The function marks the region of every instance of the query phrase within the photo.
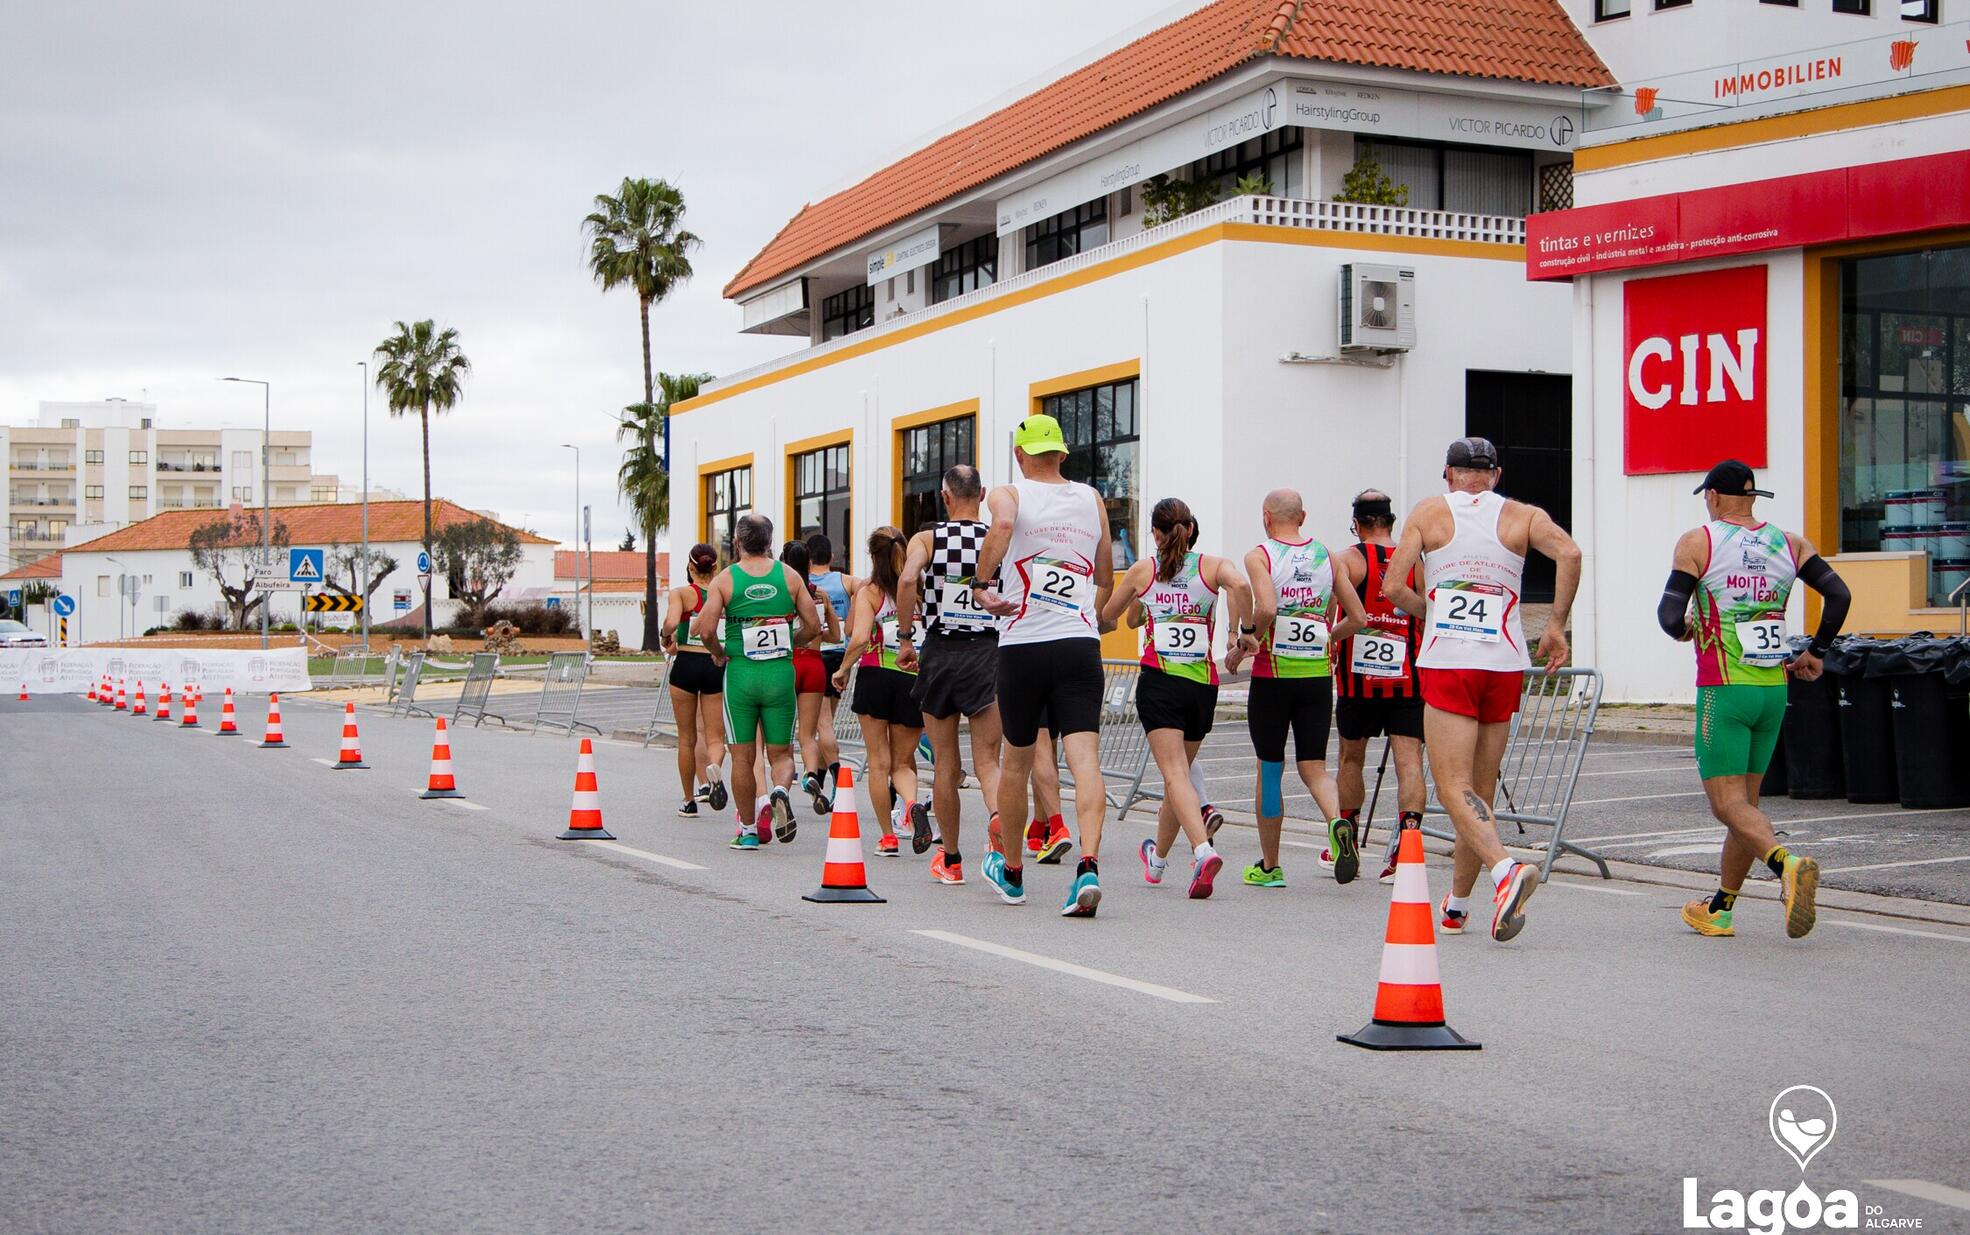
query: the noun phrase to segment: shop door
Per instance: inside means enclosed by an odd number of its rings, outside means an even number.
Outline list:
[[[1571,383],[1568,375],[1467,370],[1465,433],[1490,439],[1499,449],[1502,472],[1499,493],[1543,508],[1563,527],[1571,528]],[[1536,551],[1527,557],[1523,599],[1528,603],[1550,603],[1553,598],[1554,564]]]

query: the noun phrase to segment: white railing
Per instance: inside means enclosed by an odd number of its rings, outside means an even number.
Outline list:
[[[703,387],[706,393],[880,337],[888,333],[957,312],[1186,234],[1227,222],[1339,232],[1515,245],[1525,242],[1525,223],[1523,218],[1273,197],[1243,196],[1218,203],[1166,223],[938,303],[884,320],[876,325],[721,377]]]

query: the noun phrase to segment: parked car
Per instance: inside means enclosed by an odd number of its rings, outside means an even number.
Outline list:
[[[33,647],[44,648],[48,646],[46,638],[19,621],[0,619],[0,648],[28,648]]]

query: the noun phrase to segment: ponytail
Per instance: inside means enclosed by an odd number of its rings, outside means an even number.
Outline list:
[[[1152,510],[1151,523],[1152,530],[1163,534],[1157,548],[1156,580],[1165,583],[1173,581],[1182,571],[1188,554],[1198,540],[1199,528],[1186,503],[1176,498],[1164,498]]]
[[[896,596],[898,586],[906,558],[906,540],[898,528],[884,525],[874,530],[869,537],[868,546],[872,561],[871,578],[882,593],[893,600]]]

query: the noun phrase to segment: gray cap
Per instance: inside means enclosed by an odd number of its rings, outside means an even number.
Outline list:
[[[1447,449],[1445,463],[1446,467],[1480,470],[1495,470],[1499,466],[1497,449],[1487,438],[1471,436],[1454,440]]]

